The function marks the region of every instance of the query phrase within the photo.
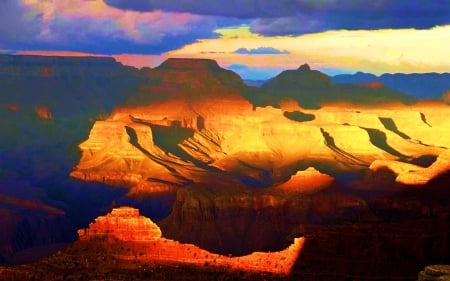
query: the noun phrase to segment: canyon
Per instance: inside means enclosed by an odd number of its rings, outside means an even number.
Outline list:
[[[207,59],[169,59],[156,68],[130,69],[106,58],[58,59],[0,57],[0,78],[5,80],[4,92],[11,98],[0,100],[0,109],[6,117],[0,121],[6,137],[1,140],[0,179],[9,179],[1,183],[0,207],[5,216],[16,218],[6,221],[5,230],[24,229],[22,219],[33,225],[23,233],[37,233],[28,244],[11,242],[18,232],[10,231],[1,249],[4,263],[22,263],[14,254],[30,247],[54,247],[55,254],[34,263],[0,269],[0,275],[8,280],[44,276],[51,280],[61,279],[67,266],[69,276],[80,276],[82,271],[92,278],[119,280],[124,271],[140,280],[151,274],[164,278],[188,272],[192,277],[215,276],[225,268],[230,270],[223,278],[253,279],[257,278],[321,280],[413,280],[426,265],[433,263],[448,263],[450,192],[448,188],[450,169],[450,106],[439,101],[416,101],[377,82],[349,87],[335,84],[329,77],[304,65],[296,70],[288,71],[261,88],[246,86],[238,75]],[[37,85],[48,85],[36,101],[30,102],[24,93],[32,91],[17,85],[28,79]],[[254,267],[254,273],[248,272],[255,258],[277,263],[278,267]],[[63,84],[84,81],[78,93],[67,92]],[[284,268],[278,261],[287,262],[286,254],[292,264]],[[293,248],[301,252],[294,258],[290,253]],[[74,66],[79,67],[72,78],[68,78]],[[165,255],[155,256],[154,251],[168,251]],[[65,91],[67,98],[59,96],[57,91]],[[14,98],[9,88],[20,93]],[[75,108],[78,103],[84,104],[82,110]],[[25,214],[28,209],[41,210]]]
[[[80,237],[80,241],[87,240],[99,240],[103,239],[110,240],[116,239],[128,242],[134,242],[134,248],[140,250],[139,257],[140,261],[158,263],[187,264],[197,266],[204,266],[205,263],[212,267],[227,268],[234,271],[244,270],[242,271],[266,272],[285,275],[290,273],[303,245],[303,240],[299,238],[295,238],[292,245],[279,252],[263,253],[253,253],[247,256],[235,257],[223,256],[208,252],[197,247],[191,244],[184,244],[161,237],[161,231],[157,225],[153,223],[150,219],[140,216],[138,210],[130,207],[121,207],[112,210],[109,214],[98,218],[85,229],[79,230]],[[130,259],[134,257],[130,254],[116,257],[120,259]]]

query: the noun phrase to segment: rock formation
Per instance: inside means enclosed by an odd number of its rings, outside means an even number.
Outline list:
[[[425,268],[425,269],[419,273],[417,281],[446,281],[450,280],[450,265],[431,265],[426,267]]]
[[[440,121],[437,116],[446,116],[447,108],[440,109],[440,115],[432,112],[429,107],[422,108],[406,107],[380,110],[375,108],[355,108],[350,110],[334,107],[305,111],[315,118],[307,121],[296,121],[287,119],[281,110],[268,107],[252,109],[249,103],[237,97],[222,99],[216,97],[207,100],[191,101],[185,99],[157,102],[147,106],[117,108],[107,120],[96,122],[90,133],[89,139],[80,145],[84,155],[71,176],[81,179],[131,187],[138,184],[151,188],[152,182],[169,186],[177,186],[206,181],[205,173],[212,173],[219,177],[236,177],[251,186],[271,186],[287,180],[296,170],[314,167],[320,171],[333,175],[338,171],[355,171],[367,169],[374,161],[401,161],[406,163],[425,155],[439,155],[449,146],[447,123]]]
[[[224,267],[233,270],[238,270],[264,272],[286,275],[290,274],[296,260],[300,253],[304,242],[302,238],[296,238],[293,244],[288,247],[284,250],[278,252],[266,253],[259,252],[240,257],[228,257],[208,252],[194,245],[181,243],[161,237],[161,232],[158,226],[151,221],[150,219],[140,216],[138,210],[130,207],[120,207],[105,216],[97,218],[87,229],[79,230],[80,237],[81,241],[86,240],[117,239],[127,242],[134,242],[141,252],[139,260],[154,263],[172,263],[180,265],[187,264],[198,266],[204,266],[204,264],[208,264],[213,267]],[[111,247],[115,246],[113,242],[109,242]],[[120,259],[126,259],[126,257],[116,256]]]
[[[409,106],[394,104],[382,108],[374,106],[350,106],[328,105],[318,109],[305,109],[283,102],[283,110],[271,107],[255,107],[241,96],[246,89],[237,78],[207,60],[169,60],[146,74],[154,78],[141,92],[131,97],[129,101],[152,100],[148,105],[135,105],[131,102],[124,106],[117,107],[109,117],[94,124],[88,139],[79,146],[83,153],[80,161],[71,174],[74,178],[128,188],[128,198],[145,198],[164,193],[177,194],[171,214],[160,223],[166,237],[188,243],[194,243],[205,249],[222,253],[247,254],[255,250],[279,250],[296,225],[306,223],[333,223],[353,221],[378,221],[385,211],[399,203],[354,194],[348,178],[373,171],[368,168],[375,163],[390,163],[394,161],[407,163],[409,169],[424,157],[437,157],[450,147],[448,135],[448,107],[420,104]],[[369,185],[361,182],[357,190],[393,191],[391,182],[371,181]],[[285,108],[292,112],[300,111],[309,119],[297,120],[286,116]],[[298,72],[306,72],[324,81],[328,78],[303,66]],[[408,215],[412,212],[409,201],[402,205]],[[212,88],[204,88],[198,77],[210,84]],[[255,239],[258,233],[263,233],[264,239]],[[233,240],[237,233],[240,241]],[[178,77],[175,81],[166,77]],[[344,191],[340,185],[350,188]]]
[[[417,165],[395,161],[381,160],[377,160],[372,163],[370,167],[371,170],[376,171],[380,169],[387,169],[393,172],[396,176],[395,182],[407,185],[425,185],[433,179],[442,174],[450,170],[450,150],[446,150],[437,157],[435,162],[428,167],[422,167]]]
[[[275,187],[284,191],[293,192],[306,192],[310,191],[316,192],[322,189],[330,186],[334,180],[334,178],[328,175],[321,173],[314,168],[311,167],[303,171],[299,171],[294,175],[287,181]]]
[[[51,120],[52,118],[52,114],[48,108],[49,107],[44,106],[40,106],[35,108],[35,112],[38,117],[44,120]]]
[[[406,74],[402,73],[390,74],[388,73],[378,76],[368,73],[358,72],[354,74],[343,74],[332,77],[333,82],[340,84],[355,84],[380,82],[384,84],[388,87],[419,99],[436,99],[441,98],[442,94],[450,88],[450,73],[418,73]]]
[[[264,97],[254,97],[256,104],[262,104],[266,101],[273,105],[279,105],[280,102],[286,99],[296,99],[302,107],[315,108],[326,103],[340,101],[346,101],[358,104],[377,104],[395,101],[412,102],[412,98],[400,92],[394,91],[386,87],[380,83],[367,83],[358,85],[342,84],[334,84],[331,78],[317,70],[311,70],[309,66],[305,64],[296,70],[288,70],[284,71],[261,86],[264,91]]]
[[[0,55],[0,132],[0,193],[14,199],[18,199],[57,209],[57,214],[45,208],[33,208],[21,201],[1,205],[2,217],[1,221],[2,233],[0,237],[0,255],[3,262],[19,261],[18,255],[42,257],[49,254],[47,248],[52,248],[51,244],[72,242],[76,235],[76,229],[72,224],[81,224],[93,214],[98,215],[97,211],[104,204],[110,204],[111,192],[104,189],[101,197],[107,200],[85,199],[89,197],[95,197],[95,186],[90,185],[90,190],[83,191],[79,188],[88,184],[70,180],[68,174],[79,159],[79,153],[75,145],[86,138],[94,121],[109,113],[116,105],[124,103],[131,92],[135,92],[143,79],[143,72],[124,66],[110,58],[75,57],[55,57]],[[42,247],[33,254],[22,255],[23,251],[29,248]],[[24,191],[21,187],[24,181],[32,186]],[[47,193],[49,198],[38,195]],[[10,191],[16,191],[16,194],[9,194]],[[22,261],[28,261],[26,256]]]
[[[1,130],[0,178],[14,178],[14,190],[24,177],[34,184],[17,202],[15,194],[0,198],[5,225],[2,229],[20,229],[0,234],[2,254],[55,242],[65,242],[75,231],[67,231],[68,217],[81,228],[113,205],[138,205],[143,214],[157,220],[161,229],[134,209],[126,208],[115,209],[79,232],[81,239],[68,248],[41,262],[20,267],[5,269],[0,267],[0,279],[44,280],[48,271],[56,272],[55,280],[83,277],[86,271],[90,279],[123,279],[124,272],[144,278],[150,268],[159,275],[157,268],[165,267],[166,272],[182,273],[184,268],[241,275],[230,269],[287,273],[304,242],[308,255],[301,255],[294,271],[305,280],[342,280],[378,277],[383,280],[415,276],[424,265],[445,260],[448,255],[449,169],[448,160],[450,115],[448,104],[423,102],[408,106],[393,101],[409,99],[379,83],[349,86],[335,85],[329,77],[304,65],[275,79],[263,91],[245,86],[237,75],[221,68],[212,60],[170,59],[154,69],[136,70],[124,67],[109,58],[69,59],[1,56],[0,61],[0,81],[4,95],[0,96]],[[408,188],[409,184],[426,183],[422,188]],[[357,102],[358,107],[342,100],[349,98]],[[46,241],[40,233],[52,233]],[[373,104],[391,101],[381,107]],[[75,146],[78,142],[81,154],[81,159]],[[9,239],[10,235],[18,237],[13,243]],[[73,179],[66,179],[70,170]],[[229,254],[242,256],[230,259]],[[307,239],[293,240],[304,235]]]
[[[78,232],[80,239],[89,239],[90,237],[101,236],[107,236],[114,237],[121,240],[128,241],[151,241],[161,239],[161,232],[158,226],[149,219],[139,215],[139,210],[129,207],[121,207],[112,210],[108,215],[96,218],[94,222],[90,224],[87,229],[79,230]]]

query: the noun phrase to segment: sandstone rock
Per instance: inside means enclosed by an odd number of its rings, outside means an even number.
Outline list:
[[[161,232],[158,226],[149,219],[139,215],[139,210],[129,207],[121,207],[112,210],[108,215],[96,218],[94,222],[90,224],[87,229],[79,230],[78,232],[80,239],[88,239],[97,236],[107,236],[114,237],[121,240],[128,241],[151,241],[159,239],[161,236]]]
[[[450,265],[431,265],[426,267],[425,268],[425,269],[419,273],[417,281],[446,281],[450,280]]]
[[[384,168],[391,170],[396,176],[396,182],[407,185],[425,185],[433,179],[442,174],[450,170],[450,151],[446,150],[440,154],[434,163],[430,166],[426,168],[411,164],[401,162],[397,161],[383,161],[379,160],[375,161],[371,164],[370,169],[375,171]]]
[[[334,178],[326,174],[324,174],[314,168],[311,167],[303,171],[299,171],[294,175],[287,181],[275,187],[289,192],[316,192],[321,190],[331,185],[334,180]]]
[[[263,94],[272,105],[276,105],[281,101],[287,99],[296,99],[302,106],[310,108],[316,108],[327,103],[332,102],[345,100],[357,104],[375,104],[396,101],[408,102],[414,99],[399,92],[394,91],[386,87],[382,84],[376,83],[365,85],[335,85],[330,77],[319,71],[315,70],[311,70],[309,66],[305,64],[300,67],[296,70],[286,70],[261,86],[265,90]]]
[[[272,252],[266,253],[260,252],[256,252],[249,255],[238,257],[229,257],[216,254],[206,251],[194,245],[181,243],[161,237],[161,229],[149,219],[139,215],[139,210],[129,207],[121,207],[112,210],[108,215],[99,217],[85,229],[78,231],[81,241],[91,240],[94,241],[102,241],[101,238],[116,238],[122,241],[135,243],[139,248],[141,253],[140,260],[156,263],[188,264],[198,266],[208,265],[221,268],[226,267],[232,270],[242,270],[260,272],[267,272],[284,275],[290,274],[296,260],[299,255],[304,243],[303,238],[295,238],[293,243],[285,249],[277,252]]]
[[[80,145],[83,155],[72,176],[82,179],[129,187],[147,182],[165,182],[169,185],[188,185],[193,182],[206,182],[205,174],[218,169],[232,177],[236,177],[254,186],[269,186],[286,179],[287,168],[295,165],[299,168],[315,167],[331,175],[341,171],[360,171],[368,168],[373,163],[371,169],[376,170],[387,163],[394,170],[417,169],[411,164],[401,164],[425,155],[436,155],[445,150],[435,141],[429,142],[428,133],[413,136],[423,138],[428,142],[436,145],[426,145],[419,140],[414,140],[408,135],[412,127],[439,132],[448,131],[445,123],[440,123],[433,118],[433,127],[424,122],[420,111],[427,112],[431,110],[402,107],[397,109],[357,108],[345,109],[334,107],[304,111],[315,116],[314,121],[300,122],[287,119],[281,110],[270,107],[253,109],[250,103],[237,96],[229,97],[212,96],[207,99],[190,100],[186,98],[178,98],[167,101],[158,101],[146,106],[134,106],[118,107],[107,120],[96,122],[87,140]],[[416,183],[425,182],[421,173],[409,174],[410,179]],[[206,64],[201,69],[209,69]],[[168,67],[181,71],[178,67]]]
[[[35,112],[38,117],[44,120],[51,120],[52,118],[52,114],[49,109],[49,108],[45,106],[35,107]]]

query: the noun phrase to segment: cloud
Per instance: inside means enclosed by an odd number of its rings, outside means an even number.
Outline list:
[[[300,13],[307,13],[313,11],[341,10],[361,8],[376,8],[385,5],[391,1],[385,0],[374,0],[369,2],[365,0],[339,1],[333,0],[286,0],[282,1],[276,0],[230,0],[225,2],[221,0],[205,0],[201,1],[183,0],[167,0],[163,1],[157,0],[106,0],[107,4],[118,8],[139,11],[149,11],[160,10],[176,12],[185,12],[202,15],[222,16],[240,18],[276,17],[291,16]]]
[[[302,34],[313,32],[320,32],[325,31],[332,28],[327,22],[322,21],[318,18],[300,15],[296,17],[265,18],[256,19],[250,23],[250,31],[267,36],[287,35]]]
[[[433,1],[413,0],[375,0],[371,1],[361,0],[344,1],[328,0],[248,0],[244,1],[234,0],[227,1],[217,0],[194,1],[188,0],[105,0],[110,5],[122,9],[145,11],[152,11],[159,10],[177,12],[186,12],[195,14],[249,19],[254,20],[251,24],[252,31],[265,35],[294,35],[332,30],[345,29],[353,30],[362,29],[411,28],[424,29],[433,27],[437,25],[445,25],[450,23],[450,0]]]
[[[29,41],[37,35],[40,31],[40,17],[39,13],[29,10],[26,6],[15,0],[4,0],[1,2],[0,15],[0,45],[6,48],[10,48],[8,42],[24,41],[25,42]]]
[[[239,54],[288,54],[290,53],[285,50],[282,51],[271,47],[260,47],[258,48],[253,49],[241,48],[237,49],[234,53]]]
[[[450,68],[450,60],[447,59],[450,42],[450,25],[424,30],[404,29],[362,30],[352,31],[342,30],[296,36],[286,36],[268,37],[252,33],[242,27],[237,27],[235,32],[231,29],[227,29],[225,34],[221,32],[222,37],[214,39],[205,39],[169,52],[165,55],[175,57],[210,58],[216,59],[223,66],[233,65],[237,62],[255,68],[263,68],[278,67],[286,69],[294,69],[304,63],[310,64],[312,68],[327,70],[340,69],[346,72],[364,71],[376,74],[402,72],[406,73],[419,72],[447,72]],[[238,54],[234,52],[245,45],[247,49],[255,49],[263,46],[280,50],[285,50],[289,53],[274,55],[268,54]],[[332,74],[337,71],[327,71]]]
[[[0,46],[8,49],[21,50],[61,50],[109,54],[134,52],[144,54],[158,54],[194,42],[199,38],[213,38],[218,36],[213,31],[217,26],[214,19],[186,13],[172,13],[159,11],[143,12],[125,11],[106,5],[103,0],[54,0],[50,1],[30,0],[3,0],[0,12]]]
[[[422,6],[413,5],[418,1],[409,1],[404,6],[394,5],[385,6],[385,9],[361,9],[338,11],[319,11],[308,13],[300,13],[294,16],[271,18],[259,18],[254,20],[250,23],[251,31],[260,34],[269,36],[282,35],[296,35],[321,32],[329,30],[365,30],[388,29],[402,29],[406,28],[427,29],[440,25],[446,25],[450,23],[450,1],[444,0],[449,3],[445,6],[440,6],[435,2]]]

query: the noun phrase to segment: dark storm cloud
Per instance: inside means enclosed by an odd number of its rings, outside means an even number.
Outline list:
[[[178,24],[179,18],[177,14],[167,14],[161,13],[149,20],[136,18],[133,27],[139,35],[135,36],[127,25],[120,23],[127,20],[126,13],[122,11],[106,11],[106,16],[99,16],[94,12],[82,16],[72,15],[64,10],[65,6],[58,6],[56,1],[54,8],[60,8],[55,15],[50,17],[46,14],[50,8],[43,8],[37,4],[27,5],[18,0],[0,0],[0,49],[9,50],[73,51],[104,54],[132,53],[151,54],[160,54],[167,51],[179,48],[187,44],[195,42],[199,38],[213,38],[219,36],[212,31],[217,27],[215,20],[207,17],[195,17],[187,16],[181,18],[183,24]]]
[[[251,26],[252,31],[266,35],[292,35],[338,29],[369,29],[392,28],[428,28],[438,25],[450,24],[450,0],[399,0],[395,1],[381,0],[368,1],[364,0],[349,0],[345,1],[331,0],[231,0],[227,1],[217,0],[194,1],[190,0],[105,0],[108,4],[119,8],[143,11],[156,10],[183,12],[205,15],[252,19]]]
[[[8,45],[5,43],[12,41],[28,41],[38,34],[40,30],[40,19],[41,15],[28,10],[28,9],[15,0],[0,0],[0,45]]]

